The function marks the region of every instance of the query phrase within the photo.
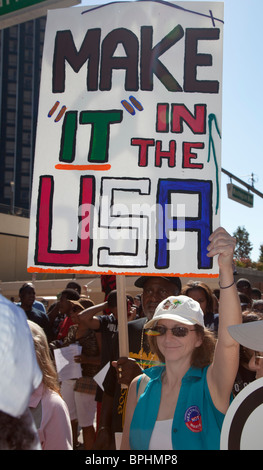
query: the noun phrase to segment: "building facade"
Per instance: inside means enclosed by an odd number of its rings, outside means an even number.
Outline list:
[[[42,54],[43,48],[46,16],[4,29],[0,31],[0,211],[25,215],[29,215],[36,129]]]

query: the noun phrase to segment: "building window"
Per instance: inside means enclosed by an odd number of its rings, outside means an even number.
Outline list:
[[[15,168],[14,167],[14,156],[6,156],[5,158],[5,162],[6,168],[11,169]],[[14,147],[12,150],[14,151]]]

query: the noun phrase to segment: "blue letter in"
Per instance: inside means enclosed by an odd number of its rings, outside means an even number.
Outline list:
[[[161,179],[158,184],[157,197],[157,207],[159,208],[157,212],[157,231],[156,250],[155,267],[158,269],[165,269],[169,267],[170,261],[170,255],[168,247],[168,240],[167,235],[170,230],[175,231],[180,229],[180,220],[175,217],[167,217],[167,205],[171,204],[171,193],[194,194],[198,194],[198,213],[197,217],[185,217],[185,231],[193,232],[197,232],[198,236],[197,259],[198,269],[212,269],[212,259],[207,257],[207,246],[209,242],[208,238],[212,231],[212,181],[171,179]]]

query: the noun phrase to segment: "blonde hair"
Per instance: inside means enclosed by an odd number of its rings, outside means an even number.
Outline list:
[[[29,320],[28,321],[29,325],[33,339],[37,360],[39,366],[42,372],[43,376],[43,384],[48,388],[58,393],[60,389],[59,384],[57,373],[55,367],[51,358],[48,344],[46,336],[43,329],[37,324]]]

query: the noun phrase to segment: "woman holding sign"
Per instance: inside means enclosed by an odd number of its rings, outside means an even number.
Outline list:
[[[208,247],[208,257],[218,256],[220,292],[218,341],[214,348],[212,334],[204,326],[204,316],[199,303],[186,296],[169,297],[159,304],[152,319],[144,325],[148,332],[151,345],[165,365],[158,367],[153,367],[132,381],[129,391],[121,449],[148,450],[193,450],[220,449],[220,432],[224,417],[230,403],[231,392],[239,364],[239,344],[228,334],[228,326],[242,322],[240,303],[234,283],[232,265],[235,241],[223,228],[218,228],[210,237],[210,243]]]

